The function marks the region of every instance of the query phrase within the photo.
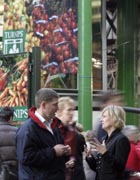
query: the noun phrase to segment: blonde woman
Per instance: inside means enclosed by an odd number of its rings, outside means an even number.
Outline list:
[[[64,97],[59,98],[58,102],[58,106],[57,117],[53,123],[53,127],[56,126],[58,127],[61,133],[64,140],[64,144],[67,145],[69,145],[71,148],[71,153],[70,160],[66,163],[67,171],[66,176],[66,180],[86,180],[83,165],[83,159],[82,154],[83,156],[84,147],[86,143],[83,135],[78,132],[78,130],[82,130],[82,126],[78,124],[76,123],[78,122],[73,121],[73,119],[75,108],[75,100],[70,97],[66,96]]]
[[[95,156],[93,158],[93,155],[88,152],[87,151],[87,155],[86,159],[91,169],[92,169],[97,172],[96,173],[96,180],[123,180],[125,179],[124,175],[125,169],[125,167],[130,150],[130,145],[129,141],[125,135],[123,135],[121,131],[125,124],[125,112],[122,107],[114,105],[111,105],[106,107],[102,110],[101,117],[102,128],[107,132],[107,135],[103,138],[103,142],[101,143],[96,139],[91,143],[91,147],[92,151],[93,149],[97,152]]]

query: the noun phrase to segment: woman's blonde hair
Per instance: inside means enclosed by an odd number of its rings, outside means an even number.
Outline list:
[[[71,97],[67,96],[65,97],[60,97],[58,101],[58,108],[59,110],[63,110],[64,109],[66,104],[71,105],[75,107],[75,102]]]
[[[126,114],[124,110],[121,106],[114,105],[110,105],[106,107],[105,107],[102,112],[102,114],[106,111],[107,111],[110,118],[112,119],[113,125],[115,128],[115,129],[119,129],[121,130],[125,125],[126,118]]]

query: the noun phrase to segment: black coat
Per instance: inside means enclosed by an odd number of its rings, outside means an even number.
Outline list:
[[[83,135],[79,133],[77,133],[76,136],[76,143],[77,141],[76,146],[76,150],[77,148],[76,155],[76,159],[75,166],[71,174],[71,180],[86,180],[84,169],[83,162],[83,157],[84,147],[86,144],[85,139]]]
[[[92,169],[97,172],[96,179],[97,180],[123,180],[125,179],[124,176],[125,165],[130,151],[130,144],[128,139],[118,130],[116,130],[111,134],[110,138],[105,137],[105,142],[107,150],[103,155],[99,154],[97,154],[96,158],[93,157],[89,159],[86,158],[87,161],[91,169]]]
[[[53,129],[54,135],[53,135],[46,129],[41,127],[37,121],[36,119],[36,122],[32,119],[30,118],[21,126],[17,132],[16,140],[17,154],[18,159],[19,163],[19,180],[59,180],[57,179],[65,180],[65,161],[64,157],[56,157],[56,155],[55,151],[53,147],[57,144],[62,144],[63,140],[60,134],[58,129]]]
[[[10,179],[14,180],[17,179],[18,173],[18,165],[16,153],[15,141],[16,133],[17,128],[11,125],[7,122],[0,118],[0,171],[1,171],[0,173],[3,178],[2,179],[10,180]],[[7,171],[13,174],[12,178],[11,179],[9,174],[9,177]]]

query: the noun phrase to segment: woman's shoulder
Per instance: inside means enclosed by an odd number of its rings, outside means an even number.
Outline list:
[[[128,140],[127,136],[126,136],[120,131],[119,130],[117,134],[116,132],[116,136],[119,138],[117,139],[124,139]]]
[[[125,146],[125,145],[129,145],[130,147],[130,142],[128,138],[127,139],[127,135],[126,137],[121,131],[119,134],[118,132],[117,138],[117,142],[119,142]]]
[[[119,143],[124,144],[122,143],[126,144],[130,144],[129,140],[128,139],[120,130],[115,130],[117,131],[113,132],[111,140],[112,138],[113,142]]]

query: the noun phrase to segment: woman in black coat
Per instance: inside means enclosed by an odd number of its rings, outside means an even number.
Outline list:
[[[101,123],[102,121],[102,127],[107,133],[107,135],[103,138],[102,145],[97,139],[93,139],[95,140],[91,142],[91,147],[92,151],[93,149],[97,152],[95,156],[93,156],[88,150],[87,154],[86,159],[91,169],[92,169],[97,172],[96,173],[96,180],[124,180],[125,178],[124,176],[125,166],[130,150],[130,145],[129,141],[126,136],[124,136],[121,132],[122,128],[124,127],[125,121],[125,113],[122,107],[113,105],[112,105],[105,107],[102,112]]]

